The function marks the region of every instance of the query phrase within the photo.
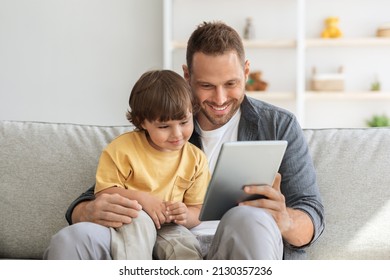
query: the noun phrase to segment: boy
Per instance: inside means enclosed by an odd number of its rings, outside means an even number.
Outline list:
[[[197,106],[193,106],[194,99],[188,84],[182,77],[173,71],[162,70],[160,71],[150,71],[143,74],[133,87],[129,101],[130,110],[127,114],[127,118],[136,127],[134,131],[122,134],[111,142],[102,153],[97,169],[95,191],[96,197],[105,193],[117,193],[123,196],[136,201],[142,206],[142,210],[132,223],[121,227],[117,229],[111,228],[111,254],[114,259],[195,259],[202,259],[199,242],[189,229],[201,223],[198,218],[210,176],[208,168],[207,159],[202,151],[188,141],[193,131],[193,113]]]

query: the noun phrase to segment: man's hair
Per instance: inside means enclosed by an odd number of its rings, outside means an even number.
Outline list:
[[[130,109],[126,115],[128,120],[139,130],[143,130],[142,124],[145,120],[152,121],[159,121],[164,122],[170,120],[180,120],[185,118],[189,112],[195,113],[197,107],[189,85],[185,79],[175,72],[168,70],[155,70],[144,73],[135,84],[130,94],[129,103]]]
[[[201,52],[207,55],[221,55],[228,51],[235,51],[237,54],[243,66],[245,65],[245,53],[242,40],[239,34],[231,27],[220,21],[214,22],[204,22],[198,26],[194,32],[191,35],[187,43],[186,60],[188,69],[191,73],[192,69],[193,56],[197,52]]]

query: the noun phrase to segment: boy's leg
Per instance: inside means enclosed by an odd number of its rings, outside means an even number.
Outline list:
[[[90,260],[104,260],[111,259],[110,250],[110,241],[111,237],[109,228],[94,223],[84,222],[80,222],[62,229],[52,237],[48,247],[44,254],[43,259],[56,260],[79,260],[83,259]]]
[[[111,254],[113,259],[130,260],[151,260],[152,256],[153,248],[156,242],[157,232],[154,223],[147,213],[143,211],[140,211],[138,217],[132,220],[132,223],[123,226],[117,229],[110,228],[111,234]]]
[[[172,224],[166,224],[159,229],[157,233],[157,239],[153,254],[156,259],[163,260],[198,260],[202,259],[202,254],[199,242],[194,234],[189,231],[186,227],[180,225]]]
[[[283,258],[283,243],[280,231],[271,215],[264,209],[247,206],[239,206],[231,209],[225,214],[221,220],[206,259],[220,259],[231,260],[236,259],[257,260],[261,259],[270,260],[279,260]]]

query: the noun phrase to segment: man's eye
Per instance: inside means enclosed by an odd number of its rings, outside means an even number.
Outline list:
[[[157,128],[161,129],[165,129],[169,127],[167,126],[160,126]]]
[[[212,85],[208,84],[202,84],[201,87],[207,89],[212,88]]]
[[[232,82],[227,83],[227,87],[235,87],[237,83],[236,81],[232,81]]]

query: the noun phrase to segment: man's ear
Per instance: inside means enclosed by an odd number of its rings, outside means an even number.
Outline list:
[[[245,81],[248,81],[248,79],[250,71],[250,64],[249,60],[246,60],[245,62],[244,69]]]
[[[190,76],[188,66],[183,64],[182,67],[183,72],[183,76],[188,83],[190,79]]]

